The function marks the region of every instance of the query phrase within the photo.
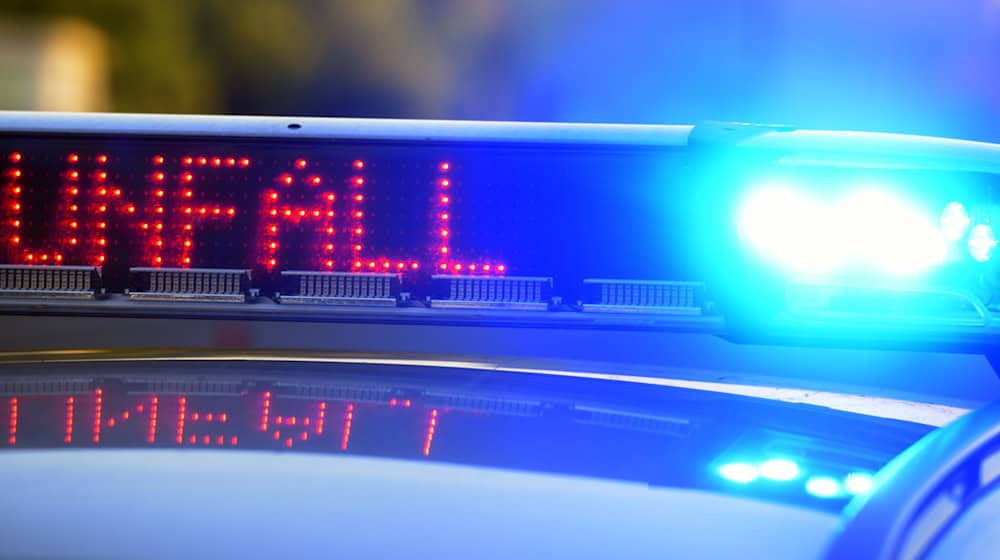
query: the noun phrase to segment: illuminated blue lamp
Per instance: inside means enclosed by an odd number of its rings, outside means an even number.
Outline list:
[[[778,458],[776,459],[771,459],[760,464],[758,470],[761,477],[771,480],[778,481],[787,481],[792,480],[798,477],[800,473],[800,469],[797,463],[791,460]]]
[[[718,474],[728,481],[740,484],[746,484],[752,482],[757,479],[760,474],[757,467],[748,463],[728,463],[718,467]]]
[[[829,224],[823,223],[824,215],[822,206],[791,186],[782,184],[772,184],[752,192],[743,203],[738,216],[738,227],[742,240],[764,258],[797,272],[810,273],[823,273],[837,267],[841,259],[838,248],[838,241]]]
[[[963,239],[968,231],[972,221],[964,205],[958,202],[950,202],[944,206],[940,220],[942,233],[947,240],[953,242]]]
[[[842,493],[842,488],[839,482],[831,477],[812,477],[806,483],[805,489],[810,495],[821,498],[832,498],[839,497]]]
[[[874,488],[874,480],[871,474],[859,472],[850,473],[845,479],[843,486],[847,493],[857,496],[867,494]]]
[[[836,197],[815,196],[791,183],[773,181],[751,191],[740,207],[737,218],[739,234],[748,247],[765,259],[797,274],[820,275],[834,271],[846,265],[861,265],[882,273],[895,276],[914,276],[944,263],[949,254],[949,244],[962,238],[972,220],[960,203],[949,204],[940,216],[930,216],[909,201],[888,189],[875,186],[863,186]],[[980,230],[981,241],[976,246],[989,248],[978,252],[991,252],[997,241]],[[973,251],[971,237],[978,231],[975,226],[970,234],[970,251]]]
[[[990,259],[998,242],[996,238],[992,226],[985,224],[978,224],[972,228],[969,234],[968,245],[970,257],[979,262],[984,262]]]

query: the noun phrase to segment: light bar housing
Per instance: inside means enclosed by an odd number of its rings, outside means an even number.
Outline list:
[[[675,328],[743,338],[746,333],[815,334],[821,324],[850,342],[861,327],[882,329],[879,340],[891,340],[902,327],[920,329],[920,345],[937,339],[994,341],[1000,307],[1000,258],[980,260],[985,253],[966,254],[960,264],[911,284],[879,284],[878,289],[908,292],[894,299],[907,309],[891,317],[844,306],[844,288],[872,286],[864,276],[825,279],[842,290],[791,300],[789,287],[800,280],[763,265],[745,250],[734,222],[740,197],[754,178],[813,172],[821,199],[838,175],[890,178],[906,200],[920,199],[939,211],[954,199],[963,202],[974,225],[1000,223],[1000,144],[876,133],[797,130],[789,127],[715,123],[687,126],[472,122],[256,117],[0,113],[0,264],[44,270],[33,262],[59,262],[97,272],[88,283],[11,284],[3,295],[50,298],[38,307],[6,297],[1,309],[10,313],[160,314],[168,307],[143,301],[174,302],[177,312],[245,317],[448,324],[487,317],[577,328]],[[260,290],[253,306],[198,306],[199,302],[248,302]],[[948,317],[936,315],[942,292]],[[544,310],[548,313],[502,315],[519,310]],[[974,242],[995,243],[988,235]]]
[[[137,267],[130,270],[132,287],[127,294],[130,299],[153,301],[222,302],[242,303],[253,297],[255,293],[251,286],[251,274],[249,270],[229,269],[190,269]]]
[[[309,271],[282,271],[281,275],[288,280],[288,292],[278,294],[275,299],[281,304],[299,304],[396,306],[400,290],[400,275],[381,273],[352,273]]]
[[[554,279],[543,277],[484,277],[453,275],[436,275],[431,277],[436,285],[435,290],[440,296],[432,300],[432,306],[440,308],[468,308],[491,309],[531,310],[543,311],[548,309],[551,303],[551,293]]]
[[[583,311],[596,312],[653,313],[688,315],[698,315],[704,312],[705,298],[705,285],[700,282],[652,281],[630,280],[588,279],[583,281],[587,290],[587,299],[583,306]]]
[[[0,265],[0,296],[11,297],[61,298],[80,299],[92,299],[101,294],[101,271],[98,267],[78,266],[54,266]]]

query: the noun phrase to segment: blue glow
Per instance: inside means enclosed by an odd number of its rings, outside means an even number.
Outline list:
[[[837,267],[842,259],[837,238],[822,206],[805,196],[791,185],[779,183],[773,183],[761,189],[752,192],[742,207],[739,218],[739,227],[742,237],[764,257],[801,273],[822,273]]]
[[[779,458],[766,461],[759,466],[759,474],[764,478],[777,481],[786,481],[794,479],[800,475],[800,469],[798,464],[793,461]]]
[[[837,224],[851,241],[848,251],[859,260],[893,274],[909,275],[943,263],[947,254],[947,246],[943,236],[932,221],[915,208],[889,193],[877,190],[864,190],[853,194],[841,202]]]
[[[847,265],[859,265],[891,275],[908,276],[918,274],[945,261],[948,251],[946,236],[931,217],[886,189],[864,188],[853,191],[840,199],[814,199],[792,185],[771,183],[753,191],[743,204],[738,217],[739,231],[744,241],[763,257],[793,272],[814,275],[829,272]]]
[[[979,224],[973,227],[969,235],[968,246],[970,255],[975,261],[984,262],[990,259],[997,244],[997,240],[991,226],[984,224]]]
[[[964,205],[958,202],[950,202],[944,208],[940,220],[941,228],[943,236],[949,241],[958,241],[965,237],[971,223],[971,219]]]
[[[759,475],[757,467],[747,463],[730,463],[720,466],[717,472],[725,479],[735,483],[744,484],[751,482],[757,479]]]
[[[840,483],[835,479],[828,477],[813,477],[808,480],[806,484],[806,491],[811,495],[822,498],[831,498],[839,496],[842,491]]]
[[[846,492],[852,495],[861,495],[869,493],[872,489],[874,485],[874,479],[870,474],[866,473],[857,472],[851,473],[845,478],[844,485]]]

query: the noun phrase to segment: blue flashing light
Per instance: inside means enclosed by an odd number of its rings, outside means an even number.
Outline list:
[[[885,272],[900,275],[911,275],[943,263],[947,255],[947,243],[939,229],[928,216],[894,195],[884,191],[872,189],[855,192],[841,202],[836,224],[850,241],[845,249],[851,256],[868,264],[881,267]]]
[[[970,256],[975,260],[979,262],[984,262],[990,259],[997,244],[997,240],[992,227],[986,224],[978,224],[971,229],[969,236],[968,245]]]
[[[739,231],[744,240],[764,257],[796,272],[817,274],[829,271],[839,265],[842,257],[838,249],[839,244],[831,224],[825,222],[828,218],[821,205],[813,201],[789,184],[773,183],[751,193],[742,206],[739,217]]]
[[[760,475],[764,478],[777,481],[785,481],[792,480],[799,476],[800,472],[800,468],[796,462],[786,459],[775,458],[777,459],[771,459],[760,464],[758,468]]]
[[[874,488],[874,480],[871,474],[859,472],[851,473],[845,478],[843,486],[847,493],[854,495],[863,495],[868,493]]]
[[[953,242],[958,241],[964,238],[971,224],[971,219],[964,205],[959,202],[949,202],[943,209],[940,219],[941,231],[946,240]]]
[[[833,498],[839,496],[842,491],[840,483],[835,479],[828,477],[812,477],[807,482],[805,487],[807,492],[811,495],[821,498]]]
[[[757,479],[759,475],[758,468],[748,463],[727,463],[718,468],[719,475],[731,482],[742,484],[747,484]]]
[[[857,189],[838,199],[813,198],[791,184],[769,183],[753,191],[743,203],[737,220],[741,238],[762,257],[796,273],[814,275],[828,273],[848,264],[859,264],[887,274],[898,276],[912,276],[944,263],[948,253],[948,234],[961,227],[961,217],[954,206],[948,214],[948,232],[933,219],[914,205],[886,189],[874,188]]]

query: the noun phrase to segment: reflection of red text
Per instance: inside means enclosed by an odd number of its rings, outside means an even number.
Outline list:
[[[75,398],[71,396],[66,398],[65,407],[65,417],[64,440],[67,444],[72,443],[74,427],[74,410]]]
[[[207,407],[203,408],[195,408],[187,396],[178,397],[175,425],[175,435],[174,442],[179,445],[196,446],[237,446],[239,437],[234,434],[238,427],[233,427],[231,413],[225,410],[212,410]],[[156,433],[154,429],[149,432],[153,439],[150,443],[154,443]]]
[[[419,410],[417,403],[409,398],[392,398],[381,403],[371,402],[360,406],[354,401],[332,401],[315,398],[277,398],[270,390],[242,392],[226,397],[215,394],[138,394],[107,390],[97,386],[92,391],[75,395],[27,396],[20,395],[5,398],[0,406],[7,406],[0,418],[0,426],[6,420],[7,444],[37,446],[81,445],[116,446],[168,445],[185,447],[242,447],[346,451],[351,447],[359,409],[371,411],[383,407],[405,413]],[[414,415],[405,414],[394,417],[407,424],[414,422],[413,440],[424,457],[430,455],[443,410],[432,408]],[[76,432],[80,421],[90,437],[79,438]],[[23,435],[24,426],[32,429]],[[27,423],[24,416],[26,409],[29,414]]]
[[[310,405],[311,414],[301,415],[281,415],[279,410],[272,412],[272,405],[270,393],[265,393],[265,398],[262,402],[260,427],[265,431],[269,428],[269,424],[273,426],[272,438],[281,442],[285,447],[290,448],[296,443],[309,441],[311,437],[324,435],[327,407],[327,403],[323,400]]]
[[[432,409],[429,416],[422,453],[425,456],[429,456],[435,433],[437,429],[438,413],[438,409]]]
[[[353,421],[354,415],[354,405],[349,403],[346,408],[344,416],[344,422],[341,439],[341,450],[347,450],[349,444]]]
[[[147,443],[154,443],[159,419],[159,397],[153,395],[125,408],[124,410],[114,411],[106,405],[103,389],[96,388],[93,395],[92,443],[100,443],[103,436],[109,431],[115,432],[124,427],[141,422]]]
[[[8,400],[8,444],[13,445],[17,443],[17,435],[19,416],[19,405],[17,397],[13,397]]]

